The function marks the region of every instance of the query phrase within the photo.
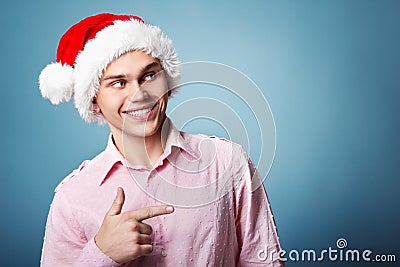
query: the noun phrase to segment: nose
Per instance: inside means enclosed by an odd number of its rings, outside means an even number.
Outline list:
[[[131,102],[140,102],[145,101],[148,97],[149,99],[149,94],[146,89],[142,87],[136,82],[137,83],[132,83],[132,85],[130,87],[129,93],[129,97]]]

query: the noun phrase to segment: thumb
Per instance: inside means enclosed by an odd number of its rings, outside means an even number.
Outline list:
[[[125,196],[124,191],[120,186],[119,188],[118,186],[117,195],[112,204],[112,205],[107,214],[107,216],[111,216],[120,214],[125,200]]]

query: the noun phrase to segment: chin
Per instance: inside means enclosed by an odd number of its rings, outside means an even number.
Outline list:
[[[143,138],[152,136],[158,133],[160,127],[157,125],[146,125],[144,129],[144,125],[140,127],[137,125],[133,125],[127,126],[126,124],[123,130],[123,135],[127,137]]]

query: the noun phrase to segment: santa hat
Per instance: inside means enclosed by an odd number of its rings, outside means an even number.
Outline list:
[[[54,104],[69,101],[73,95],[75,105],[83,119],[88,122],[96,121],[100,123],[104,123],[104,117],[100,114],[96,114],[92,112],[94,108],[92,101],[97,94],[102,73],[111,62],[127,52],[132,51],[142,51],[160,60],[162,66],[169,80],[173,82],[179,75],[179,61],[171,40],[157,27],[145,23],[140,17],[129,15],[116,15],[107,13],[88,17],[71,27],[61,38],[57,52],[56,62],[48,65],[43,69],[39,77],[39,86],[43,97],[48,99]]]

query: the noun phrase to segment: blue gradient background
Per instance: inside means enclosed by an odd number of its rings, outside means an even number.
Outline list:
[[[37,79],[42,68],[54,59],[59,38],[67,28],[84,17],[101,12],[132,13],[140,15],[148,22],[159,26],[173,39],[182,61],[207,60],[228,64],[242,71],[254,80],[266,95],[275,117],[277,132],[277,147],[275,160],[266,183],[280,235],[281,244],[284,249],[311,249],[320,250],[335,247],[336,239],[346,237],[350,248],[369,249],[376,253],[395,253],[399,259],[399,169],[400,53],[400,1],[200,1],[196,3],[179,1],[27,1],[16,0],[2,3],[1,28],[1,112],[2,116],[1,145],[1,242],[2,266],[38,266],[39,262],[45,223],[54,188],[61,179],[84,160],[92,157],[104,148],[108,132],[106,127],[84,124],[71,103],[54,106],[40,96]],[[318,263],[298,262],[286,266],[397,266],[392,264],[329,262]],[[208,127],[205,133],[212,133],[213,129]]]

